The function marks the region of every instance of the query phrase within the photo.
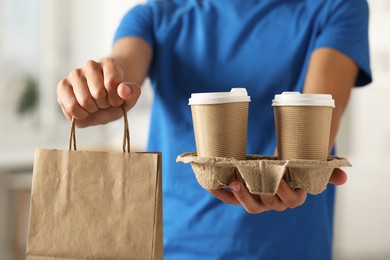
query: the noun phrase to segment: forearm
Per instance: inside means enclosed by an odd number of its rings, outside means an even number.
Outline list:
[[[148,43],[142,39],[134,37],[129,38],[124,38],[117,41],[114,45],[111,53],[108,57],[116,60],[121,66],[124,72],[124,82],[135,82],[141,86],[146,77],[152,60],[153,54],[152,49]]]
[[[311,57],[303,91],[305,93],[316,93],[331,94],[334,100],[336,106],[333,111],[331,130],[330,134],[329,149],[332,149],[343,113],[347,105],[351,90],[357,77],[358,69],[357,65],[348,57],[341,53],[335,50],[327,48],[323,48],[315,51]]]

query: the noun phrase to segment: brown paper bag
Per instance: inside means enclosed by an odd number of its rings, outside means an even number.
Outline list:
[[[27,250],[27,259],[163,259],[162,227],[161,166],[161,153],[129,153],[129,137],[125,109],[125,126],[124,153],[83,151],[69,151],[37,149],[35,154]],[[74,121],[71,132],[71,140],[75,149]]]

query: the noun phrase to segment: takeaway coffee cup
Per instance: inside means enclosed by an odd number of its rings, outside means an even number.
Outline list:
[[[199,93],[192,94],[189,103],[191,107],[194,129],[196,145],[197,155],[207,157],[219,157],[234,158],[241,160],[246,158],[247,127],[248,123],[248,112],[250,99],[245,88],[234,88],[229,92]]]
[[[333,109],[335,105],[331,95],[323,94],[302,94],[298,92],[284,92],[280,95],[276,95],[272,103],[274,109],[275,123],[277,139],[278,155],[281,160],[299,159],[314,160],[327,160],[329,149],[329,143],[331,122]]]

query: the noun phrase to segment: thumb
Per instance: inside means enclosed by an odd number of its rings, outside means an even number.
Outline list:
[[[133,107],[136,103],[141,93],[141,89],[139,85],[137,83],[133,82],[123,82],[118,85],[117,92],[120,98],[121,98],[125,101],[127,109],[129,109]]]
[[[126,101],[132,99],[136,94],[137,98],[140,94],[140,87],[137,83],[131,82],[123,82],[118,85],[117,92],[120,98],[121,98]]]

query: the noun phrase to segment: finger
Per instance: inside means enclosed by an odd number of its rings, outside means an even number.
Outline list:
[[[62,104],[60,99],[58,98],[57,100],[60,105],[60,107],[62,111],[66,118],[70,121],[72,120],[72,116],[68,113],[67,112],[64,108],[64,106]]]
[[[268,210],[261,201],[261,200],[255,198],[239,180],[235,180],[230,183],[230,187],[233,193],[237,199],[246,210],[247,212],[251,214],[255,214],[264,212]]]
[[[342,170],[338,168],[335,168],[330,178],[329,183],[331,183],[337,185],[341,185],[345,183],[346,183],[347,179],[347,174]]]
[[[135,105],[139,98],[141,94],[141,90],[140,86],[136,83],[130,82],[126,82],[118,85],[118,94],[125,102],[127,110],[131,108]]]
[[[297,207],[301,205],[305,202],[307,195],[307,193],[299,189],[293,189],[289,187],[285,180],[282,179],[279,185],[277,192],[277,194],[281,201],[289,208],[293,208]]]
[[[80,120],[76,120],[76,125],[78,128],[82,128],[95,125],[100,125],[108,123],[114,120],[118,119],[123,116],[123,111],[121,107],[109,107],[109,108],[102,110],[101,110],[97,113],[89,114],[87,118]]]
[[[123,80],[124,74],[122,68],[111,58],[106,58],[102,63],[103,74],[104,80],[104,86],[106,90],[107,94],[107,99],[108,103],[112,106],[119,106],[123,104],[123,99],[118,95],[118,91],[117,90],[118,86]]]
[[[266,207],[271,210],[282,211],[283,211],[288,208],[287,207],[279,197],[275,195],[261,195],[260,198],[265,207]]]
[[[82,71],[83,70],[77,69],[73,71],[72,71],[69,77],[68,78],[69,83],[72,85],[75,96],[79,105],[83,108],[90,113],[95,113],[98,109],[98,107],[95,102],[88,88],[87,82]]]
[[[110,105],[108,101],[107,100],[107,94],[106,89],[104,85],[103,72],[100,64],[94,61],[88,61],[84,67],[86,81],[89,88],[90,93],[94,100],[96,104],[99,108],[104,109],[108,108]]]
[[[216,189],[214,190],[208,190],[212,195],[219,199],[223,202],[227,204],[241,205],[240,204],[240,203],[233,194],[233,193],[228,191],[224,189]]]
[[[78,103],[74,93],[73,90],[72,86],[67,79],[65,79],[59,82],[57,89],[57,94],[59,101],[60,104],[68,119],[70,119],[73,117],[77,119],[83,119],[87,117],[88,116],[88,112],[81,107]]]

